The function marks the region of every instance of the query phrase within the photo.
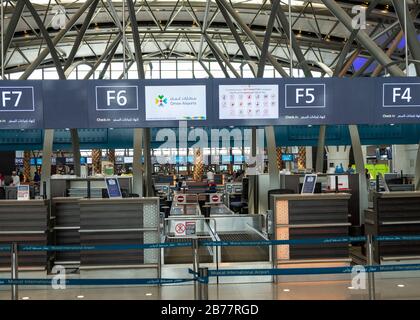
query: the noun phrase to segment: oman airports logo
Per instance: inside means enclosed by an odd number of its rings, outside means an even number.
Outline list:
[[[165,95],[159,95],[155,100],[155,104],[160,107],[164,107],[168,102],[168,99],[163,96]]]

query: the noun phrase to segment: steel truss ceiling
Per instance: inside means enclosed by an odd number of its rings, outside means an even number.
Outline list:
[[[138,1],[134,0],[117,1],[103,0],[70,1],[48,0],[31,1],[27,0],[11,1],[4,0],[4,70],[6,75],[13,72],[24,72],[21,79],[27,79],[36,68],[55,67],[61,79],[67,78],[75,63],[85,62],[94,67],[86,79],[104,62],[106,67],[100,71],[102,75],[112,61],[126,61],[126,69],[160,59],[178,59],[202,61],[217,61],[226,75],[240,76],[231,63],[236,62],[248,65],[255,76],[261,76],[264,65],[272,65],[282,76],[288,76],[288,66],[291,60],[289,42],[289,23],[292,25],[293,62],[295,67],[303,69],[305,76],[311,76],[310,70],[316,70],[329,75],[367,75],[368,66],[376,61],[387,67],[387,71],[395,75],[403,75],[405,51],[395,44],[395,39],[402,40],[401,23],[401,5],[394,6],[392,1],[373,0],[369,1],[338,1],[332,0],[292,1],[292,22],[289,18],[288,0],[215,0]],[[407,0],[409,15],[409,52],[411,61],[419,59],[419,53],[417,37],[419,5],[416,0]],[[348,27],[352,7],[358,4],[366,6],[368,11],[368,22],[366,30],[355,32]],[[53,23],[57,16],[58,5],[66,9],[65,29],[54,29]],[[366,57],[367,61],[361,70],[353,70],[352,63],[357,57]],[[138,78],[144,78],[144,71],[142,67],[138,68]],[[378,65],[375,75],[379,75],[385,70]],[[276,14],[272,14],[272,8],[277,8]]]

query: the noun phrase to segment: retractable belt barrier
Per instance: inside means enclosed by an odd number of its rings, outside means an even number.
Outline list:
[[[58,283],[61,285],[67,285],[71,286],[76,285],[80,286],[87,285],[99,286],[104,285],[148,285],[171,284],[176,284],[194,281],[196,279],[168,279],[150,278],[128,279],[59,279],[61,280],[53,279],[0,279],[0,285],[32,285],[30,286],[39,285],[43,286],[46,285],[50,285],[54,283]]]
[[[182,247],[191,247],[192,242],[186,242],[157,243],[143,244],[115,245],[97,245],[85,246],[67,245],[61,246],[55,245],[51,246],[37,245],[26,245],[22,244],[18,246],[19,251],[27,252],[28,251],[109,251],[151,249]],[[260,246],[283,245],[296,245],[319,244],[327,244],[348,243],[365,242],[367,238],[364,236],[360,236],[356,237],[319,238],[285,240],[269,240],[247,241],[199,241],[199,244],[203,246],[218,246],[222,247],[227,246]],[[420,241],[420,235],[406,236],[394,236],[379,236],[373,237],[374,241],[382,242],[387,241]],[[8,251],[12,250],[10,245],[2,245],[0,248],[0,252]]]
[[[203,284],[209,284],[209,277],[243,276],[265,276],[288,275],[311,275],[334,274],[346,274],[355,272],[353,267],[329,267],[324,268],[283,268],[261,269],[237,269],[209,270],[204,277],[198,272],[189,269],[188,272],[194,277],[186,279],[182,278],[178,279],[147,278],[143,279],[59,279],[60,284],[81,286],[88,285],[94,286],[109,285],[147,285],[178,284],[190,282],[197,282]],[[192,247],[192,241],[186,242],[157,243],[145,244],[117,245],[69,246],[46,246],[28,245],[22,244],[18,245],[18,251],[24,252],[39,251],[99,251],[104,250],[113,251],[168,248],[181,247]],[[207,246],[218,246],[222,247],[237,246],[261,246],[323,244],[351,243],[364,242],[368,240],[364,235],[357,237],[320,238],[304,239],[282,240],[242,241],[206,241],[200,240],[198,245]],[[407,264],[405,265],[369,265],[363,266],[365,273],[408,271],[420,271],[420,264]],[[40,285],[42,286],[49,285],[58,280],[50,279],[4,279],[0,278],[0,286],[5,285],[29,285],[33,286]],[[381,236],[371,237],[375,241],[381,242],[398,241],[420,241],[420,235],[404,236],[394,236]],[[10,245],[1,245],[0,252],[10,251],[13,247]]]

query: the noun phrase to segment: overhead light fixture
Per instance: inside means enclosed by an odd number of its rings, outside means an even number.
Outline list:
[[[147,293],[144,295],[148,296],[152,296],[154,294],[150,293]]]
[[[406,287],[405,286],[404,284],[398,284],[397,287],[402,288]]]
[[[27,296],[24,297],[22,297],[21,300],[28,300],[31,298]]]
[[[286,289],[288,288],[284,289],[283,288],[283,292],[290,292],[290,289]]]
[[[86,297],[83,295],[79,295],[75,297],[78,299],[83,299]]]

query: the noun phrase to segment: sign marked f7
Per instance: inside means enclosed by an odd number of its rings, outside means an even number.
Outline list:
[[[285,84],[285,108],[325,108],[326,95],[325,84]]]
[[[414,83],[383,83],[383,107],[420,107],[420,83],[416,84]]]
[[[35,111],[34,92],[34,87],[0,87],[0,112],[14,112],[31,111]]]

